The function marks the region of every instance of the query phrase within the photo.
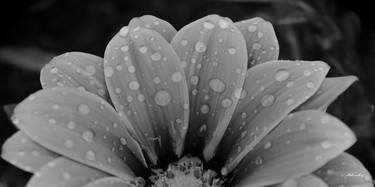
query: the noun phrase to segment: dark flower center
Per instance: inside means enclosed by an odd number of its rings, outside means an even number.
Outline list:
[[[153,169],[152,171],[154,174],[149,177],[152,187],[218,187],[222,186],[223,182],[217,175],[215,171],[208,169],[204,169],[202,161],[198,158],[187,155],[182,158],[176,162],[169,164],[167,170],[157,169]]]

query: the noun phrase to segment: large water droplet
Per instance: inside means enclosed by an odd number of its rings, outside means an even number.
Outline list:
[[[219,93],[224,91],[225,89],[225,85],[221,80],[217,79],[214,79],[210,80],[209,84],[210,88],[216,92],[220,92]]]
[[[181,72],[174,72],[171,77],[171,80],[174,82],[180,82],[182,80],[183,76]]]
[[[287,71],[283,69],[279,70],[278,70],[275,75],[275,77],[274,75],[275,80],[280,82],[284,81],[289,78],[290,73]]]
[[[161,58],[162,57],[160,53],[156,52],[154,53],[150,56],[151,60],[155,61],[159,61]]]
[[[266,94],[268,95],[264,95],[261,100],[261,102],[262,106],[266,107],[271,106],[274,102],[275,99],[273,95]]]
[[[196,43],[195,48],[196,51],[201,53],[206,51],[207,47],[206,46],[203,42],[200,41]]]
[[[200,109],[201,111],[201,113],[206,114],[208,113],[210,109],[208,105],[207,104],[203,104]]]
[[[78,107],[78,111],[82,114],[88,114],[90,111],[89,107],[87,106],[89,105],[84,104],[80,104]]]
[[[139,84],[137,81],[131,81],[129,84],[129,88],[133,90],[138,90],[140,85]]]
[[[96,153],[92,150],[90,150],[86,152],[85,155],[86,159],[92,161],[94,161],[96,158]]]
[[[157,105],[164,106],[168,105],[170,102],[171,98],[170,94],[166,91],[162,90],[163,91],[158,91],[155,96],[155,102]]]
[[[95,135],[93,131],[89,130],[87,130],[82,133],[82,138],[87,142],[92,142]]]

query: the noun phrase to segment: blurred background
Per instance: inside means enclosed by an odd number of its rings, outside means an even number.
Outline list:
[[[280,45],[280,59],[323,60],[331,65],[330,76],[355,75],[359,76],[359,81],[337,99],[329,109],[329,113],[339,117],[354,130],[358,137],[358,141],[349,151],[363,162],[375,177],[375,130],[374,126],[375,118],[374,112],[375,94],[375,41],[373,13],[364,8],[371,4],[350,1],[330,0],[218,0],[124,0],[28,0],[24,1],[10,0],[2,0],[0,7],[0,86],[0,106],[17,103],[30,94],[40,89],[39,76],[40,68],[54,56],[58,54],[70,51],[80,51],[102,56],[107,43],[113,35],[133,17],[150,14],[166,20],[178,29],[191,22],[208,14],[219,14],[230,18],[235,21],[258,16],[268,20],[273,23]],[[13,187],[24,186],[29,175],[0,159],[0,187]],[[0,145],[16,130],[9,121],[5,112],[1,109],[0,116]]]

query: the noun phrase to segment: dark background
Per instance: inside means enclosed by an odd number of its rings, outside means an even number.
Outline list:
[[[2,0],[0,7],[0,106],[19,102],[28,95],[40,89],[39,78],[39,69],[54,55],[69,51],[80,51],[102,56],[107,43],[118,29],[127,24],[132,17],[150,14],[166,20],[178,29],[191,22],[208,14],[218,14],[229,17],[234,21],[259,16],[271,21],[275,28],[280,44],[280,59],[323,60],[331,65],[330,76],[357,75],[361,81],[356,83],[346,92],[329,108],[329,112],[340,118],[350,126],[358,136],[358,141],[349,151],[361,160],[375,177],[375,131],[374,127],[375,79],[375,54],[374,15],[368,7],[372,7],[370,2],[330,0],[326,1],[320,0],[240,0],[234,1],[226,0],[212,0],[208,1],[186,0],[116,0],[112,1],[88,0]],[[0,186],[23,186],[29,175],[0,160]],[[2,110],[0,116],[0,145],[15,131]]]

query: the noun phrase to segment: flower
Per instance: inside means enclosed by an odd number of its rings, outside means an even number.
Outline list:
[[[11,163],[34,174],[27,186],[31,187],[50,186],[85,187],[108,186],[209,186],[349,186],[354,185],[373,186],[371,175],[358,160],[345,152],[356,140],[352,131],[338,119],[324,112],[328,105],[357,79],[353,76],[325,78],[329,68],[326,63],[319,61],[294,61],[278,60],[278,43],[271,24],[260,18],[255,18],[235,23],[228,19],[213,14],[189,24],[177,32],[169,23],[153,16],[145,16],[133,19],[114,36],[105,50],[104,59],[86,53],[70,52],[56,57],[40,71],[43,89],[31,95],[17,106],[11,119],[19,129],[3,146],[2,157]]]

